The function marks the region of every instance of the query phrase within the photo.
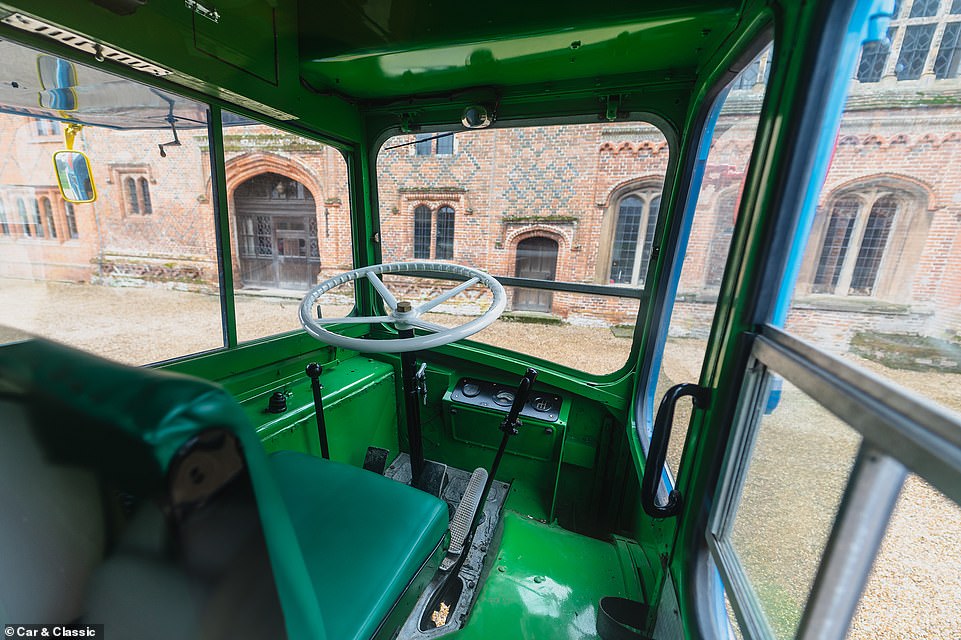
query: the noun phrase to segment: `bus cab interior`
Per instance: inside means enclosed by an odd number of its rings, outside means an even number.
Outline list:
[[[916,388],[870,360],[852,360],[817,341],[832,317],[914,318],[897,286],[929,267],[921,258],[889,267],[869,249],[903,229],[902,255],[923,244],[918,224],[861,216],[840,232],[820,194],[838,147],[847,97],[860,60],[884,45],[901,10],[908,30],[921,23],[924,0],[603,2],[451,3],[386,0],[317,3],[304,0],[0,0],[0,551],[0,625],[60,624],[117,638],[471,638],[863,638],[875,563],[903,488],[921,482],[952,531],[961,531],[961,420],[949,364],[930,365],[946,382]],[[961,288],[955,278],[949,303],[925,313],[946,363],[958,348]],[[948,205],[926,208],[925,228],[950,235],[961,215]],[[844,239],[832,252],[807,243],[834,234]],[[958,102],[917,91],[933,110]],[[947,608],[961,596],[958,584],[940,588]],[[687,289],[685,274],[698,269],[702,289]],[[890,169],[909,196],[922,188]],[[826,300],[844,286],[850,300]]]

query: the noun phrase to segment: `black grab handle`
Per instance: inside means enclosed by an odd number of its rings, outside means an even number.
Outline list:
[[[641,490],[642,506],[647,514],[655,518],[663,518],[677,515],[681,506],[681,493],[674,488],[669,493],[667,503],[663,505],[657,504],[657,495],[665,462],[670,433],[673,423],[675,405],[681,397],[691,396],[695,408],[706,408],[710,401],[710,389],[691,383],[683,383],[669,388],[661,400],[654,423],[649,450],[642,480]]]

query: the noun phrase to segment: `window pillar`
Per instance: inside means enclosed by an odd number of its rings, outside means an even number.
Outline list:
[[[872,194],[855,218],[854,226],[848,244],[835,293],[839,295],[848,295],[855,267],[870,213],[877,198],[876,194]]]

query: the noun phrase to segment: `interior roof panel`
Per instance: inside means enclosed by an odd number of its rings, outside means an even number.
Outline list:
[[[301,0],[299,8],[301,75],[314,89],[369,101],[415,97],[479,87],[493,87],[505,96],[524,86],[588,81],[601,85],[611,78],[652,73],[693,75],[738,25],[740,2],[674,2],[654,3],[560,1],[549,4],[496,0],[474,7],[460,3],[418,2],[414,0],[373,0],[364,4],[343,0],[333,3],[317,3]],[[474,18],[469,14],[471,8],[482,12]]]

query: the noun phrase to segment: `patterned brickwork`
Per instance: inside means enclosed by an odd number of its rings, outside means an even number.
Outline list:
[[[956,337],[961,317],[961,116],[956,109],[934,105],[905,109],[897,118],[872,106],[846,114],[802,269],[791,328],[838,345],[848,344],[853,328]],[[616,213],[620,199],[636,191],[661,188],[671,151],[659,130],[640,123],[595,124],[575,127],[495,130],[456,134],[453,154],[417,156],[411,144],[383,152],[378,162],[381,239],[385,261],[413,258],[413,210],[424,205],[435,215],[442,206],[454,209],[453,262],[517,276],[517,245],[528,237],[547,237],[557,244],[556,280],[590,283],[608,283]],[[76,145],[91,156],[101,197],[96,203],[75,206],[79,239],[68,237],[65,205],[56,192],[49,157],[62,145],[59,136],[40,135],[33,121],[2,114],[0,118],[0,198],[10,231],[0,237],[0,275],[54,280],[171,282],[208,289],[216,286],[216,240],[206,130],[181,131],[182,145],[161,158],[155,145],[168,139],[168,132],[120,132],[86,129]],[[351,266],[349,193],[344,159],[332,148],[262,126],[227,129],[225,136],[228,199],[233,212],[235,190],[246,180],[268,171],[299,181],[314,198],[322,278]],[[734,115],[718,123],[725,134],[711,153],[692,229],[678,309],[688,314],[671,331],[677,335],[703,335],[710,322],[710,301],[716,293],[754,134],[748,119]],[[897,215],[906,239],[883,255],[876,293],[846,305],[827,304],[810,290],[832,203],[843,194],[894,188],[907,204]],[[554,293],[550,311],[573,322],[633,323],[637,302]],[[17,200],[30,201],[49,196],[59,236],[27,237],[18,217]],[[124,194],[125,178],[147,179],[152,212],[131,212]],[[234,271],[239,272],[236,225],[231,225]],[[414,136],[399,136],[388,144],[412,141]]]

